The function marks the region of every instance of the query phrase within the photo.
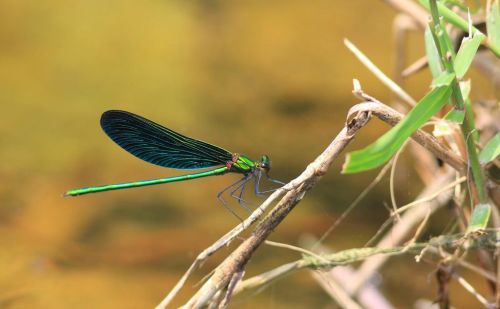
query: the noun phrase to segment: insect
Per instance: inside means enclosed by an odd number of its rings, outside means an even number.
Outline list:
[[[268,174],[270,170],[270,158],[266,155],[262,155],[260,161],[254,161],[246,156],[230,152],[217,146],[185,136],[142,117],[129,112],[117,110],[111,110],[103,113],[100,122],[102,128],[107,135],[122,148],[140,159],[153,164],[174,169],[188,170],[214,168],[211,169],[184,175],[155,179],[73,189],[66,192],[64,196],[75,196],[106,191],[154,185],[188,180],[230,173],[242,173],[243,177],[218,193],[217,198],[226,206],[221,194],[227,191],[241,203],[245,204],[242,197],[246,183],[253,179],[255,183],[254,190],[257,196],[269,191],[259,191],[261,179],[263,175],[272,182],[283,185],[283,182],[270,178]]]

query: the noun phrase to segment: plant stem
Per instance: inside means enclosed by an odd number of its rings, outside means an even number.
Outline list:
[[[465,108],[465,104],[457,78],[455,77],[451,84],[452,90],[452,100],[457,110],[461,110],[465,112],[465,118],[461,125],[462,136],[465,140],[469,162],[472,173],[473,182],[479,203],[484,204],[488,203],[488,198],[485,186],[485,181],[483,172],[480,165],[475,144],[476,142],[475,134],[474,117],[472,110],[468,108]],[[445,30],[440,21],[438,11],[437,0],[430,0],[430,9],[433,22],[431,28],[437,49],[441,57],[440,57],[444,68],[450,73],[454,73],[453,60],[450,56],[454,51],[452,50],[448,50],[444,43],[443,39],[446,35]]]

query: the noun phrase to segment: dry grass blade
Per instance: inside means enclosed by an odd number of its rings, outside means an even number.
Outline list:
[[[343,39],[345,44],[351,52],[353,52],[356,57],[383,83],[400,98],[411,106],[415,106],[417,102],[405,91],[397,84],[393,81],[385,74],[372,62],[353,44],[347,39]]]

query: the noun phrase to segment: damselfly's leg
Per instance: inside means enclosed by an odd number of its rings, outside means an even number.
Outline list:
[[[236,214],[234,210],[231,209],[231,208],[224,199],[222,195],[227,191],[236,186],[238,187],[242,184],[240,183],[245,183],[246,180],[247,182],[247,176],[245,176],[222,190],[217,195],[218,200],[221,202],[222,206],[232,213],[233,215],[243,222],[242,218]],[[247,210],[248,211],[249,211],[248,207]]]
[[[254,191],[256,196],[262,196],[263,194],[264,193],[260,191],[260,180],[261,182],[262,173],[263,172],[259,171],[257,177],[254,178]]]
[[[243,198],[244,191],[247,183],[250,181],[253,176],[252,174],[249,174],[245,176],[244,180],[233,189],[230,193],[231,197],[237,199],[239,203],[243,208],[251,213],[250,209],[246,206],[246,202]],[[240,191],[239,192],[239,193],[236,192]]]
[[[261,196],[267,193],[269,193],[275,191],[277,188],[261,191],[260,190],[260,183],[262,175],[262,171],[261,173],[260,171],[257,177],[255,177],[255,185],[254,190],[255,188],[255,193],[257,196]],[[281,181],[272,178],[266,173],[263,174],[265,175],[267,180],[280,185],[282,186],[286,184],[285,183]]]
[[[267,179],[268,180],[274,183],[278,184],[282,186],[286,184],[286,183],[279,180],[274,179],[270,177],[266,172],[265,175]]]

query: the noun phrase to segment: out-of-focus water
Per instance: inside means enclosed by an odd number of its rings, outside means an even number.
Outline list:
[[[191,1],[144,1],[140,2],[62,1],[25,2],[12,0],[0,2],[0,245],[0,308],[148,308],[157,304],[199,252],[239,222],[217,202],[216,193],[236,179],[230,175],[148,188],[111,192],[75,198],[63,198],[62,193],[70,188],[163,177],[181,172],[153,166],[136,159],[112,143],[99,128],[100,114],[109,109],[122,109],[137,113],[182,133],[258,159],[264,153],[271,156],[273,165],[272,176],[285,181],[295,177],[326,147],[343,125],[347,109],[358,101],[351,95],[351,80],[358,77],[366,91],[382,100],[388,100],[392,95],[343,47],[342,38],[349,38],[386,72],[392,72],[393,51],[390,31],[395,13],[381,2],[369,1],[251,1],[247,2]],[[341,156],[321,182],[272,236],[273,240],[295,243],[303,233],[321,235],[371,180],[376,172],[345,176],[340,175]],[[234,306],[251,308],[257,304],[277,308],[325,307],[331,301],[304,271],[287,278],[259,293],[235,299]],[[383,203],[388,201],[387,183],[382,182],[326,243],[336,249],[361,247],[388,215]],[[249,276],[301,257],[296,253],[274,248],[262,248],[248,266]],[[420,296],[432,298],[435,289],[428,287],[426,273],[420,273],[415,285],[397,293],[389,292],[396,304],[409,304],[405,301]],[[418,184],[407,183],[413,174],[412,167],[401,165],[398,197],[407,201],[418,192]],[[225,248],[204,265],[182,293],[177,305],[195,290],[194,285],[230,251]],[[373,122],[364,130],[350,150],[364,146],[387,127]],[[413,78],[409,91],[418,98],[426,92],[429,74],[424,72]],[[407,58],[415,59],[423,54],[420,37],[413,35],[410,39],[414,46]],[[389,278],[387,287],[395,286]]]

